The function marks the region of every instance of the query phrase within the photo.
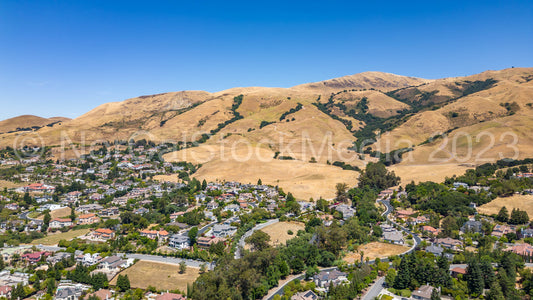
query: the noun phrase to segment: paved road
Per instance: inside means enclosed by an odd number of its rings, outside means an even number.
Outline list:
[[[117,253],[116,256],[123,257],[136,259],[148,261],[158,262],[170,264],[174,264],[178,265],[183,261],[185,261],[186,265],[190,267],[194,267],[199,268],[204,262],[209,269],[213,269],[215,265],[211,263],[195,260],[178,258],[153,255],[141,254],[131,254]]]
[[[378,200],[378,201],[386,206],[386,211],[381,215],[386,217],[387,221],[388,221],[409,235],[412,235],[414,241],[414,245],[407,251],[404,253],[400,255],[403,255],[408,254],[414,251],[415,251],[416,247],[420,244],[422,240],[419,236],[408,229],[391,220],[388,215],[395,209],[390,205],[390,200]]]
[[[384,283],[385,277],[379,277],[375,282],[370,288],[367,293],[363,295],[361,299],[364,300],[372,300],[380,294],[384,287]]]
[[[241,257],[241,248],[243,249],[245,245],[245,239],[252,235],[253,231],[259,230],[263,228],[276,223],[279,222],[279,219],[274,219],[268,221],[264,223],[261,223],[257,225],[245,233],[240,239],[237,245],[237,247],[235,253],[235,259],[240,259]]]
[[[265,300],[272,300],[276,294],[282,296],[284,291],[283,288],[290,282],[296,279],[301,280],[305,279],[305,273],[301,273],[303,274],[289,276],[290,280],[286,280],[286,282],[279,286],[274,290],[272,290],[262,299]],[[328,267],[330,268],[325,268],[319,270],[321,271],[330,271],[338,268],[336,267]]]

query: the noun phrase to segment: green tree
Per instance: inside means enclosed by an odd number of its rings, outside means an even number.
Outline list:
[[[120,275],[120,273],[117,279],[117,286],[121,292],[124,292],[129,290],[130,288],[130,282],[128,276],[129,275]]]
[[[202,263],[200,266],[199,272],[201,273],[205,273],[207,269],[206,263]]]
[[[467,268],[467,272],[465,276],[465,280],[467,281],[467,285],[469,290],[471,294],[478,295],[482,294],[484,288],[484,284],[483,275],[477,259],[474,258],[470,260]]]
[[[201,189],[205,191],[207,187],[207,183],[205,179],[202,181],[202,186],[201,187],[203,188]]]
[[[255,230],[249,237],[245,239],[245,242],[251,244],[253,249],[257,251],[260,251],[269,247],[268,243],[270,240],[270,236],[266,233],[260,230]]]
[[[396,176],[394,172],[388,172],[384,164],[380,162],[377,163],[369,162],[366,167],[361,173],[358,184],[359,188],[363,188],[367,186],[375,190],[382,190],[399,184],[400,178]]]
[[[494,281],[491,285],[486,297],[487,300],[505,300],[500,284],[496,281]]]
[[[506,207],[504,205],[500,210],[496,218],[498,221],[503,222],[508,222],[509,220],[509,213]]]
[[[398,268],[398,271],[393,283],[393,287],[396,289],[405,289],[409,287],[411,280],[411,275],[410,268],[407,256],[403,256],[402,259]]]
[[[185,261],[182,260],[179,265],[179,272],[180,274],[184,274],[185,273],[187,269],[187,265],[186,265]]]
[[[262,185],[263,184],[261,179],[259,178],[257,182],[257,185]]]
[[[28,192],[26,192],[23,197],[23,201],[24,201],[26,207],[28,207],[32,205],[33,204],[33,200],[31,196],[30,196]]]
[[[348,185],[345,183],[337,183],[335,187],[336,189],[336,200],[340,202],[346,202],[348,198],[347,197],[346,192],[348,188]]]
[[[44,214],[43,220],[43,224],[41,230],[42,232],[46,232],[47,228],[48,229],[51,218],[50,214],[48,210],[46,210]]]
[[[49,278],[47,284],[47,294],[53,296],[55,292],[55,279],[53,278]]]
[[[188,233],[188,236],[190,240],[190,245],[194,245],[196,242],[197,237],[198,233],[198,228],[195,226],[190,229]]]
[[[70,218],[72,222],[74,222],[76,218],[75,210],[74,206],[71,207]]]
[[[431,298],[429,299],[434,300],[439,300],[441,299],[439,293],[438,289],[437,288],[433,288],[432,295],[431,293]]]

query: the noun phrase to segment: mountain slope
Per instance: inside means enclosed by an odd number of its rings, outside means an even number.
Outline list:
[[[104,104],[75,119],[44,127],[32,132],[16,132],[0,134],[0,145],[12,145],[15,139],[28,140],[37,133],[47,145],[56,145],[74,143],[85,145],[100,141],[126,140],[143,138],[159,142],[167,141],[189,143],[198,142],[197,146],[167,154],[164,158],[170,161],[184,160],[204,164],[195,176],[211,180],[215,179],[254,182],[260,177],[265,183],[277,185],[294,192],[299,199],[334,197],[334,182],[346,182],[354,186],[358,172],[343,169],[363,168],[366,163],[379,159],[368,154],[374,149],[383,153],[406,147],[412,147],[413,151],[405,153],[402,162],[391,167],[405,180],[425,180],[420,174],[431,175],[433,179],[451,175],[464,169],[464,164],[471,164],[513,156],[518,148],[517,157],[533,157],[530,130],[533,126],[533,68],[514,68],[498,71],[489,71],[471,76],[430,80],[377,72],[367,72],[288,88],[238,87],[214,93],[199,91],[184,91],[137,97],[125,101]],[[508,146],[516,135],[516,149]],[[412,166],[430,164],[429,170]],[[439,138],[442,133],[449,133],[448,139]]]

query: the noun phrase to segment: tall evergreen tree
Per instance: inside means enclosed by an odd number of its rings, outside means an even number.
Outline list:
[[[397,275],[396,276],[394,281],[393,286],[396,289],[404,289],[408,287],[409,287],[411,281],[411,277],[409,264],[407,256],[404,256],[401,261],[399,266]]]
[[[504,205],[500,210],[496,218],[498,221],[503,222],[508,222],[509,220],[509,213],[506,207]]]
[[[491,285],[486,297],[487,300],[504,300],[505,298],[502,291],[500,284],[496,281],[494,281]]]
[[[484,287],[483,275],[480,268],[478,260],[474,258],[470,260],[467,268],[467,272],[465,276],[467,282],[468,288],[471,294],[481,295],[483,291]]]

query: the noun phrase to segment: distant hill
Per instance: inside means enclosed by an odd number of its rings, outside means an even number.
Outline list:
[[[52,126],[70,120],[69,118],[61,117],[44,118],[32,115],[24,115],[0,121],[0,134],[19,131],[29,131],[34,130],[40,128],[44,126]]]
[[[349,169],[363,168],[365,164],[379,159],[368,154],[377,151],[385,153],[410,146],[412,151],[404,153],[403,160],[387,161],[395,164],[391,167],[405,180],[441,179],[463,171],[466,166],[507,157],[533,157],[533,82],[533,68],[513,68],[497,71],[489,71],[470,76],[430,80],[377,72],[367,72],[288,88],[238,87],[214,93],[199,91],[184,91],[145,96],[104,104],[73,120],[64,120],[50,127],[46,125],[36,131],[48,145],[58,145],[65,135],[74,143],[88,144],[95,141],[111,141],[146,138],[157,142],[168,141],[197,142],[194,147],[164,155],[167,160],[184,160],[203,164],[196,174],[199,178],[256,182],[259,177],[263,182],[284,187],[303,199],[333,196],[335,182],[356,183],[358,173]],[[40,126],[11,119],[1,122],[0,146],[11,145],[16,136],[36,134],[22,131],[6,133],[16,128]],[[450,158],[452,152],[458,155]]]

